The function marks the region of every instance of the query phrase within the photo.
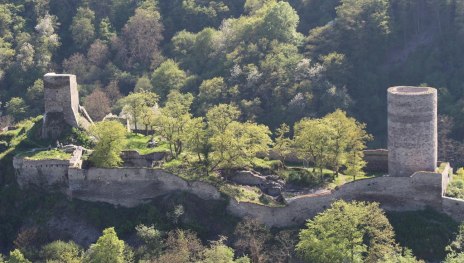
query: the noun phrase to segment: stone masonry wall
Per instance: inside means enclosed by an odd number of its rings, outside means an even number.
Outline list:
[[[273,208],[250,203],[242,203],[232,200],[227,210],[232,214],[242,217],[252,217],[269,226],[278,227],[283,227],[302,224],[309,218],[311,218],[328,208],[332,202],[341,199],[348,201],[354,200],[365,201],[373,201],[381,203],[381,207],[387,210],[394,211],[422,210],[426,206],[430,206],[439,211],[443,211],[441,205],[441,174],[435,173],[419,172],[410,177],[380,177],[356,181],[342,186],[337,190],[318,195],[312,195],[300,196],[293,199],[289,200],[286,207]]]
[[[13,165],[15,169],[16,173],[17,181],[21,188],[33,185],[48,187],[58,184],[59,185],[67,185],[67,177],[68,169],[70,164],[69,160],[30,160],[22,158],[15,157],[13,160]]]
[[[287,200],[286,207],[269,207],[247,202],[241,202],[231,199],[227,208],[228,213],[240,217],[251,217],[271,227],[287,227],[301,224],[328,208],[332,202],[341,199],[348,201],[354,200],[379,202],[384,209],[394,211],[420,210],[428,206],[445,213],[457,220],[464,220],[464,200],[453,199],[442,196],[443,186],[449,179],[450,168],[447,164],[442,173],[428,172],[418,172],[410,177],[393,177],[385,176],[351,182],[331,191],[316,195],[308,195],[300,196]],[[20,185],[48,185],[60,184],[63,191],[73,198],[94,202],[102,202],[129,207],[134,207],[156,197],[177,191],[185,191],[195,195],[205,200],[218,200],[222,198],[220,193],[215,186],[202,182],[188,182],[177,176],[160,169],[136,168],[125,168],[103,169],[99,168],[81,169],[67,161],[34,161],[15,158],[14,163]]]
[[[384,149],[376,149],[374,150],[365,150],[364,153],[364,159],[367,163],[365,169],[363,169],[367,172],[373,172],[380,173],[382,172],[386,174],[388,173],[388,150]]]
[[[437,161],[437,90],[433,88],[419,87],[408,87],[401,86],[388,88],[388,139],[389,161],[389,175],[407,177],[418,171],[434,171],[436,167]]]
[[[133,207],[143,203],[151,199],[168,193],[174,191],[185,191],[194,194],[203,199],[208,200],[217,200],[221,198],[219,191],[213,186],[209,184],[201,182],[188,182],[177,176],[158,169],[136,168],[119,168],[109,169],[91,168],[87,170],[70,168],[68,176],[69,178],[69,185],[68,194],[74,198],[89,201],[105,202],[128,207]]]

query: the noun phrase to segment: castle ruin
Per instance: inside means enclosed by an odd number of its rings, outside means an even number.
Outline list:
[[[388,89],[388,167],[389,175],[395,177],[408,177],[418,171],[422,171],[435,172],[437,165],[437,89],[426,87],[419,87],[397,86]]]
[[[54,139],[60,136],[67,125],[87,129],[93,121],[91,119],[83,107],[79,105],[79,98],[77,86],[76,76],[69,74],[61,74],[49,73],[44,76],[44,97],[45,111],[43,121],[42,138],[50,138]]]

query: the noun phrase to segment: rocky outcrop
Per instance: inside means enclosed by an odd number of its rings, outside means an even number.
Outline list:
[[[271,196],[280,196],[284,185],[284,183],[278,176],[274,175],[270,175],[264,176],[254,171],[245,170],[241,170],[233,173],[227,177],[229,181],[241,185],[254,186],[258,187],[265,193]]]
[[[121,153],[121,159],[122,157],[124,164],[123,162],[124,167],[154,167],[156,163],[157,162],[161,161],[166,157],[167,153],[165,152],[156,152],[144,155],[139,154],[136,150],[132,151],[126,150]]]

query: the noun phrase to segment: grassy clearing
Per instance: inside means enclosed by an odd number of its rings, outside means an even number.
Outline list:
[[[66,153],[60,150],[54,149],[51,150],[41,151],[33,151],[25,152],[18,155],[21,157],[23,157],[30,160],[68,160],[72,157],[70,153]]]
[[[239,202],[247,202],[272,207],[282,207],[285,206],[277,202],[269,196],[262,193],[260,189],[256,187],[249,186],[235,185],[226,183],[219,187],[220,192],[221,192],[232,198],[234,198]]]
[[[290,166],[287,166],[287,169],[278,171],[279,176],[289,183],[292,183],[308,187],[324,187],[328,189],[334,189],[334,188],[356,180],[367,179],[382,176],[382,174],[367,174],[354,178],[350,175],[346,175],[342,173],[339,173],[338,176],[334,176],[332,170],[324,168],[322,171],[323,176],[321,177],[321,172],[318,168],[312,167],[304,167],[300,165],[294,165]]]
[[[157,152],[164,152],[169,151],[169,147],[167,143],[166,142],[161,140],[158,136],[155,136],[155,140],[158,142],[158,146],[154,148],[150,148],[149,149],[148,144],[153,136],[147,136],[140,134],[139,134],[132,133],[127,136],[126,143],[126,150],[135,150],[139,152],[139,153],[143,155],[152,153]]]
[[[17,124],[17,129],[1,133],[0,134],[0,141],[4,141],[6,145],[8,145],[7,149],[0,153],[0,160],[9,154],[13,153],[16,149],[23,148],[44,147],[44,145],[39,144],[33,139],[33,135],[38,126],[41,122],[42,118],[41,116],[25,120]]]

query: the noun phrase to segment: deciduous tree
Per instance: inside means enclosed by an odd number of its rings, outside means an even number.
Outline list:
[[[100,122],[91,127],[90,132],[96,139],[97,141],[95,148],[89,159],[95,166],[107,168],[112,167],[116,167],[120,165],[122,161],[120,154],[123,149],[125,145],[125,139],[127,131],[125,127],[120,123],[116,121],[103,121],[105,122]]]

